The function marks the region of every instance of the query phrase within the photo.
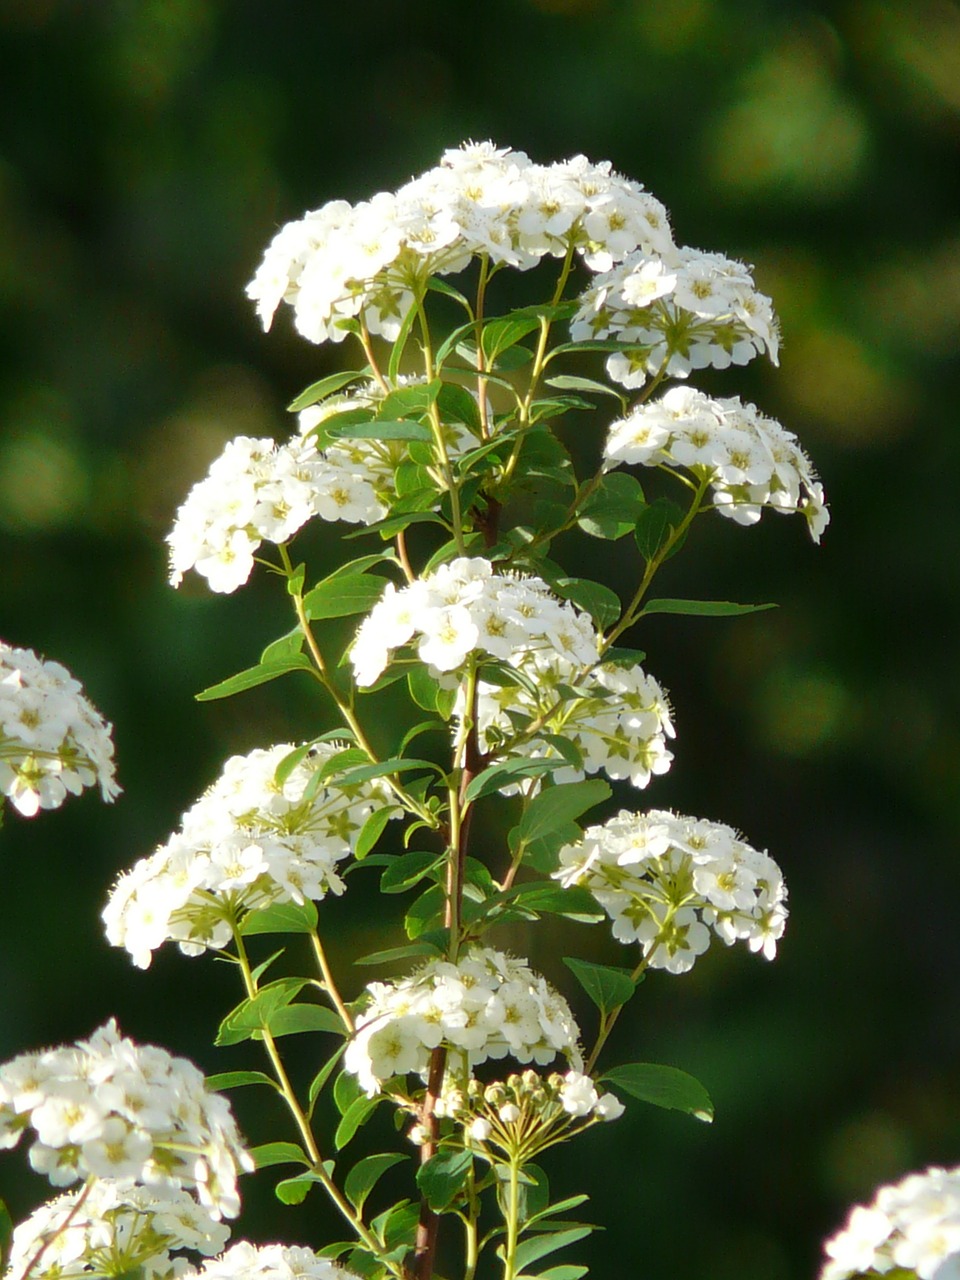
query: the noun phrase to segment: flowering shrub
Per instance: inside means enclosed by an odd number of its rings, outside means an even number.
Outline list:
[[[583,157],[547,166],[491,144],[467,144],[403,187],[355,205],[335,200],[279,230],[248,289],[266,329],[283,302],[309,342],[355,343],[361,366],[321,378],[291,402],[299,425],[288,441],[233,439],[181,506],[168,540],[172,584],[194,569],[215,592],[236,592],[255,571],[271,574],[294,618],[251,666],[197,695],[217,700],[293,673],[324,700],[315,738],[234,755],[167,842],[119,878],[103,914],[108,938],[144,969],[167,940],[191,957],[213,950],[234,963],[244,996],[221,1022],[218,1044],[260,1042],[272,1072],[231,1071],[206,1083],[191,1065],[122,1039],[111,1022],[84,1045],[21,1056],[0,1069],[0,1145],[33,1128],[30,1162],[59,1186],[84,1183],[17,1229],[12,1280],[44,1275],[164,1276],[432,1280],[441,1221],[459,1227],[462,1267],[447,1236],[444,1275],[499,1268],[505,1280],[577,1280],[584,1267],[544,1262],[593,1229],[563,1217],[587,1197],[552,1201],[541,1154],[624,1112],[624,1098],[712,1118],[708,1091],[676,1066],[600,1063],[619,1017],[647,971],[687,972],[715,936],[772,958],[786,922],[786,891],[777,864],[721,823],[665,812],[624,810],[582,830],[583,816],[612,800],[611,780],[644,789],[672,765],[673,710],[640,651],[624,646],[651,613],[732,616],[768,606],[651,597],[652,581],[710,511],[753,526],[765,509],[802,515],[816,541],[828,522],[820,482],[794,435],[738,398],[714,400],[683,382],[693,371],[778,357],[778,321],[744,265],[675,243],[664,207],[637,183]],[[238,1243],[197,1271],[181,1251],[211,1255],[227,1243],[218,1218],[238,1213],[237,1175],[255,1164],[293,1166],[275,1192],[287,1204],[324,1191],[346,1223],[346,1239],[310,1249]],[[99,778],[106,799],[115,792],[107,747],[76,735],[61,698],[44,746],[4,725],[20,756],[0,746],[14,804],[30,813]],[[384,948],[356,963],[403,967],[350,1000],[328,958],[315,904],[374,871],[386,902],[406,897],[394,929],[383,911]],[[601,921],[606,913],[620,942],[640,944],[625,968],[562,957],[594,1012],[582,1033],[564,994],[509,949],[510,926]],[[246,1153],[220,1088],[269,1087],[289,1109],[292,1135]],[[297,532],[313,519],[354,525],[360,552],[319,581],[292,551]],[[575,533],[595,540],[601,568],[611,545],[633,582],[624,598],[602,581],[570,576],[553,557],[558,537]],[[388,742],[366,697],[403,681],[413,709],[400,742]],[[565,418],[590,412],[608,432],[583,476],[562,441]],[[394,1110],[400,1147],[353,1160],[346,1149],[380,1106]],[[498,276],[515,269],[548,286],[528,305],[497,313]],[[305,1091],[290,1083],[283,1037],[311,1036],[317,1069]],[[29,675],[0,684],[9,719],[34,728]],[[300,935],[310,947],[311,974],[283,948],[256,959],[262,935]],[[380,1179],[414,1155],[417,1169],[395,1201]],[[332,1135],[320,1137],[318,1100],[329,1093],[340,1118]],[[322,624],[346,617],[358,620],[345,649]],[[507,842],[477,836],[492,811],[507,827]],[[599,356],[606,376],[588,376],[584,362]]]

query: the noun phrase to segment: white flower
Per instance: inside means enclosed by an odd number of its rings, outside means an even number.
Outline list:
[[[220,1257],[206,1262],[195,1275],[198,1280],[359,1280],[354,1273],[304,1247],[290,1247],[277,1244],[257,1246],[244,1241],[234,1245]]]
[[[83,694],[82,687],[60,663],[41,659],[31,650],[16,648],[0,640],[0,791],[24,817],[34,817],[40,810],[58,807],[68,794],[76,794],[98,782],[103,800],[110,802],[121,792],[115,780],[111,728]]]
[[[581,841],[560,850],[560,868],[553,876],[565,886],[578,884],[588,888],[613,921],[613,935],[622,942],[639,941],[649,966],[677,974],[688,971],[709,946],[711,930],[728,946],[740,938],[772,960],[786,921],[786,891],[779,868],[769,856],[750,847],[728,826],[657,810],[640,815],[622,811],[602,825],[587,828]]]
[[[102,914],[110,943],[127,948],[138,967],[148,967],[154,950],[167,940],[176,941],[187,955],[224,947],[232,937],[229,920],[246,911],[276,903],[323,899],[328,893],[341,894],[345,886],[337,868],[352,852],[365,822],[375,810],[389,805],[389,792],[381,779],[338,787],[336,770],[318,787],[313,780],[345,746],[335,743],[315,744],[278,784],[277,767],[296,749],[288,743],[229,758],[220,777],[183,817],[180,830],[154,853],[120,877]],[[390,817],[400,816],[395,806]]]
[[[240,1207],[235,1185],[238,1173],[252,1168],[225,1098],[206,1091],[204,1077],[194,1065],[153,1046],[139,1046],[121,1037],[112,1019],[84,1043],[21,1056],[0,1066],[0,1130],[12,1115],[18,1117],[18,1134],[32,1127],[38,1136],[29,1153],[31,1165],[60,1187],[87,1176],[134,1180],[160,1186],[193,1188],[213,1218],[236,1215]]]

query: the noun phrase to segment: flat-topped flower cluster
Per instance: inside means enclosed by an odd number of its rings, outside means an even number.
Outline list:
[[[375,807],[389,807],[389,792],[380,779],[338,786],[335,774],[318,786],[316,777],[343,748],[342,742],[314,744],[279,783],[276,770],[297,749],[286,743],[228,759],[219,778],[183,817],[180,829],[151,856],[141,860],[118,880],[103,914],[109,941],[127,948],[138,967],[148,967],[155,949],[170,939],[188,956],[225,946],[232,937],[231,923],[244,912],[278,902],[302,902],[342,893],[345,886],[336,866],[353,852],[358,834]]]
[[[765,507],[785,514],[800,511],[807,519],[813,540],[817,543],[830,518],[816,472],[792,433],[739,398],[713,399],[691,387],[673,387],[660,398],[643,404],[612,425],[603,451],[608,470],[623,463],[681,468],[710,483],[716,511],[746,526],[758,522]]]
[[[281,300],[293,306],[297,330],[312,342],[341,341],[359,317],[371,333],[393,340],[428,276],[457,273],[478,257],[522,271],[535,267],[545,256],[560,257],[575,249],[590,269],[603,272],[636,248],[656,256],[674,245],[665,207],[638,184],[615,173],[609,163],[594,164],[582,156],[547,166],[535,164],[523,152],[496,148],[492,143],[470,144],[445,152],[440,164],[393,192],[382,192],[354,206],[343,200],[333,201],[280,229],[247,291],[267,329]]]
[[[845,1280],[853,1276],[884,1274],[898,1268],[914,1274],[921,1280],[955,1280],[960,1273],[960,1168],[930,1167],[923,1173],[912,1173],[898,1183],[881,1187],[869,1206],[854,1206],[844,1228],[825,1243],[826,1260],[819,1280]]]
[[[472,947],[455,963],[443,960],[432,961],[405,979],[390,983],[372,983],[366,988],[369,1002],[356,1023],[356,1034],[347,1046],[343,1064],[369,1096],[375,1095],[389,1078],[413,1072],[425,1077],[431,1052],[443,1044],[469,1068],[490,1059],[499,1059],[509,1055],[523,1063],[548,1064],[560,1053],[579,1068],[579,1030],[567,1002],[524,962],[489,948]]]
[[[67,1186],[83,1178],[130,1180],[150,1185],[192,1189],[214,1218],[238,1215],[237,1174],[254,1166],[244,1149],[226,1098],[206,1090],[204,1076],[193,1064],[152,1045],[139,1046],[120,1035],[112,1019],[86,1042],[18,1056],[0,1067],[0,1148],[12,1148],[28,1128],[36,1134],[28,1155],[32,1167],[56,1186]]]
[[[613,935],[623,943],[639,941],[650,967],[682,974],[709,948],[712,933],[728,945],[743,939],[751,949],[772,960],[787,917],[785,884],[777,864],[766,853],[755,850],[725,824],[654,810],[639,814],[623,811],[603,824],[587,828],[581,841],[560,850],[560,869],[553,875],[564,885],[582,885],[591,892],[613,921]]]
[[[0,791],[23,816],[33,817],[42,809],[59,808],[68,793],[75,795],[98,782],[103,800],[110,802],[121,792],[115,778],[111,728],[83,694],[82,685],[60,663],[40,658],[35,652],[0,642]]]
[[[355,1274],[327,1258],[319,1256],[307,1247],[272,1244],[259,1246],[242,1241],[235,1244],[220,1257],[209,1261],[195,1273],[199,1280],[360,1280]]]
[[[209,1257],[224,1249],[230,1234],[226,1225],[215,1219],[185,1191],[167,1187],[154,1188],[108,1179],[96,1179],[82,1190],[62,1195],[40,1206],[14,1230],[9,1267],[11,1277],[23,1277],[32,1263],[30,1275],[37,1280],[77,1277],[119,1277],[135,1273],[147,1280],[169,1280],[187,1275],[191,1270],[190,1263],[177,1252],[188,1249]]]
[[[369,686],[381,675],[396,648],[416,642],[416,656],[438,676],[461,669],[470,655],[489,656],[516,667],[532,652],[558,653],[577,666],[589,666],[597,661],[597,637],[589,617],[555,596],[545,582],[536,577],[509,572],[495,574],[493,565],[485,559],[460,557],[399,589],[388,583],[383,596],[361,624],[350,651],[358,685]]]

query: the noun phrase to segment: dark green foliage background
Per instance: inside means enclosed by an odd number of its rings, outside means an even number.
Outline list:
[[[231,435],[285,434],[285,401],[346,357],[298,340],[286,317],[265,338],[242,291],[274,229],[306,208],[395,186],[465,138],[492,138],[546,161],[583,151],[641,180],[670,207],[678,240],[748,259],[784,320],[783,364],[698,379],[710,391],[748,396],[798,434],[821,469],[835,517],[818,551],[799,522],[769,515],[752,531],[705,519],[656,593],[781,602],[779,610],[730,621],[656,617],[633,637],[673,696],[679,733],[675,769],[641,796],[618,787],[618,803],[669,806],[733,823],[781,862],[791,889],[792,918],[777,964],[716,950],[687,978],[652,975],[613,1048],[619,1060],[664,1060],[698,1075],[717,1104],[714,1126],[637,1108],[551,1165],[559,1190],[588,1190],[605,1232],[575,1250],[601,1276],[797,1280],[813,1273],[822,1236],[879,1181],[935,1161],[960,1162],[958,676],[957,337],[960,330],[960,8],[949,0],[851,0],[826,6],[770,0],[429,0],[343,5],[320,0],[0,0],[0,635],[66,662],[114,724],[124,796],[109,810],[89,796],[31,823],[9,816],[0,847],[0,1053],[83,1035],[114,1012],[127,1032],[197,1058],[209,1072],[245,1064],[251,1046],[214,1051],[209,1031],[236,996],[226,965],[162,953],[145,975],[104,944],[98,914],[113,876],[164,838],[229,753],[309,734],[334,722],[296,676],[224,703],[196,705],[193,693],[247,664],[288,624],[277,591],[262,578],[233,598],[166,586],[162,540],[177,505]],[[321,1244],[340,1231],[317,1198],[296,1211],[273,1203],[267,1176],[248,1192],[243,1234]],[[320,914],[337,957],[397,940],[358,876],[349,896]],[[570,992],[562,953],[621,963],[606,933],[581,927],[513,942]],[[557,549],[568,564],[625,588],[633,571],[623,544],[579,543]],[[17,1153],[3,1156],[0,1189],[19,1217],[46,1194]],[[596,458],[608,415],[572,415],[565,437],[586,466]],[[250,1139],[289,1136],[250,1089],[237,1102]],[[325,527],[308,537],[315,572],[331,564],[333,536]],[[296,1044],[296,1069],[308,1079],[314,1046]],[[488,847],[507,821],[488,803]],[[377,706],[383,744],[398,703]],[[348,976],[352,995],[370,974]]]

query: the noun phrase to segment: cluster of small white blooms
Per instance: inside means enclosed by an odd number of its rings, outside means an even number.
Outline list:
[[[0,791],[24,817],[33,817],[41,810],[60,807],[67,794],[76,794],[98,782],[104,801],[111,802],[121,791],[115,780],[111,728],[83,694],[82,686],[60,663],[43,660],[31,650],[16,648],[0,640]]]
[[[221,1256],[206,1263],[196,1272],[197,1280],[358,1280],[354,1273],[326,1258],[318,1257],[311,1249],[304,1247],[289,1247],[278,1244],[258,1246],[245,1242],[238,1242]]]
[[[812,538],[818,543],[829,519],[822,488],[812,464],[791,432],[738,398],[713,399],[692,387],[680,386],[672,388],[659,399],[640,406],[612,425],[603,451],[608,470],[622,463],[685,468],[711,484],[715,508],[744,526],[758,522],[765,507],[784,514],[800,512],[807,520]]]
[[[227,1099],[206,1089],[203,1074],[190,1062],[152,1045],[139,1046],[121,1036],[112,1018],[86,1042],[18,1056],[0,1067],[0,1149],[15,1147],[25,1129],[32,1128],[37,1136],[28,1154],[32,1167],[56,1186],[67,1186],[85,1177],[135,1181],[149,1185],[193,1189],[214,1218],[238,1214],[237,1173],[252,1170],[253,1161],[243,1147]]]
[[[272,440],[239,436],[228,443],[221,455],[213,462],[205,479],[195,484],[177,513],[173,529],[167,537],[170,557],[170,583],[179,586],[186,571],[193,568],[206,579],[212,591],[231,593],[246,582],[253,568],[254,556],[262,541],[285,543],[316,513],[317,494],[324,475],[313,441],[298,437],[283,445]]]
[[[470,1068],[484,1061],[511,1056],[523,1063],[532,1061],[544,1066],[562,1052],[576,1067],[580,1067],[579,1030],[566,1001],[522,961],[488,948],[472,947],[457,962],[433,961],[406,979],[392,983],[371,983],[367,988],[369,1003],[357,1020],[357,1033],[347,1046],[343,1064],[370,1096],[378,1092],[385,1080],[412,1072],[426,1076],[431,1052],[443,1043]]]
[[[779,327],[769,298],[757,291],[748,267],[719,254],[670,246],[663,253],[635,252],[611,270],[601,274],[581,296],[579,310],[570,324],[574,340],[611,339],[635,346],[635,350],[612,352],[606,366],[611,378],[629,388],[641,387],[650,373],[684,378],[692,369],[746,364],[765,350],[775,365],[778,361]]]
[[[615,173],[608,162],[593,163],[583,156],[546,166],[536,165],[522,152],[496,148],[492,143],[470,144],[445,152],[440,163],[394,192],[382,192],[356,206],[338,199],[281,228],[246,290],[267,329],[281,300],[293,306],[297,330],[311,342],[340,341],[359,316],[370,332],[393,341],[428,276],[459,272],[476,256],[521,270],[532,268],[545,256],[564,257],[573,246],[592,270],[605,271],[636,249],[660,255],[674,246],[665,208],[640,185]]]
[[[285,743],[228,759],[219,778],[183,817],[180,830],[155,852],[119,878],[103,914],[109,942],[127,948],[138,967],[149,967],[153,950],[171,939],[189,956],[225,946],[233,936],[227,917],[236,919],[237,913],[276,903],[323,899],[327,893],[342,894],[345,886],[336,865],[352,853],[361,828],[374,809],[389,806],[389,791],[380,779],[339,786],[334,775],[322,785],[314,786],[315,776],[343,747],[342,743],[316,744],[279,784],[276,778],[277,767],[295,748]]]
[[[604,824],[587,828],[580,842],[561,849],[559,870],[553,874],[564,886],[581,885],[588,888],[613,921],[613,935],[622,942],[639,941],[650,966],[674,973],[687,972],[710,945],[711,929],[727,946],[742,938],[752,950],[772,960],[787,920],[786,891],[778,865],[765,853],[751,848],[727,825],[652,809],[643,815],[622,811]]]
[[[638,788],[646,787],[652,776],[666,773],[674,759],[665,742],[675,736],[668,699],[658,682],[638,666],[627,668],[610,663],[597,666],[583,676],[575,662],[550,651],[535,651],[515,664],[524,681],[506,688],[479,681],[477,699],[477,721],[482,750],[494,757],[517,735],[513,716],[520,715],[542,723],[538,734],[510,746],[510,753],[553,760],[560,755],[544,735],[562,736],[580,752],[584,768],[566,765],[550,775],[558,782],[579,780],[587,773],[602,771],[613,780],[627,779]],[[573,686],[578,696],[569,696]]]
[[[871,1205],[854,1207],[844,1228],[825,1243],[827,1259],[821,1272],[821,1280],[840,1280],[865,1274],[884,1274],[896,1268],[915,1273],[922,1280],[955,1280],[960,1274],[960,1168],[948,1169],[932,1167],[923,1172],[909,1175],[899,1183],[880,1187]]]
[[[315,487],[314,512],[327,522],[339,520],[369,525],[383,518],[397,497],[396,482],[397,467],[409,459],[409,446],[407,441],[356,437],[345,437],[318,449],[312,472]],[[356,408],[372,406],[383,399],[384,391],[370,382],[348,395],[330,397],[319,404],[310,406],[299,413],[299,430],[306,439],[331,416]],[[444,430],[448,456],[452,461],[479,443],[466,429],[447,425]],[[400,377],[398,388],[422,381]],[[440,488],[444,487],[440,474],[435,477]]]
[[[226,1247],[230,1229],[215,1219],[184,1190],[147,1188],[108,1179],[97,1179],[83,1191],[66,1194],[42,1205],[13,1232],[10,1266],[11,1277],[24,1276],[32,1261],[31,1277],[57,1280],[61,1277],[117,1278],[137,1273],[147,1280],[175,1280],[193,1270],[187,1258],[171,1256],[174,1251],[188,1249],[210,1257]]]
[[[517,667],[533,652],[560,653],[576,665],[588,665],[596,660],[597,639],[590,619],[554,595],[540,578],[512,573],[495,574],[491,562],[478,558],[459,558],[438,567],[434,572],[399,589],[388,583],[383,596],[361,625],[350,650],[358,686],[372,685],[387,665],[394,650],[416,639],[416,655],[437,676],[462,668],[471,653],[486,654]]]

